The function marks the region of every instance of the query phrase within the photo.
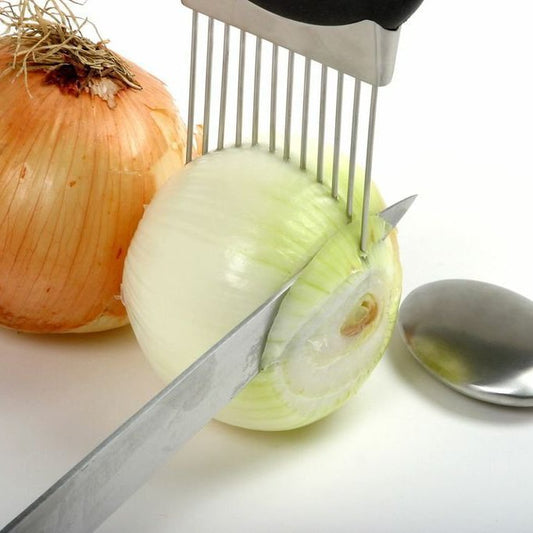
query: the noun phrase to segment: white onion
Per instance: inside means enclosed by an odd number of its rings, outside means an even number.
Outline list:
[[[358,250],[359,222],[347,224],[343,202],[332,200],[327,187],[317,183],[313,176],[260,149],[231,149],[201,157],[164,185],[147,208],[128,251],[122,285],[122,297],[139,343],[155,370],[169,382],[277,290],[316,253],[285,298],[270,333],[262,360],[263,371],[217,416],[220,420],[244,427],[273,430],[288,429],[311,423],[333,411],[352,395],[373,368],[387,345],[399,301],[401,276],[395,237],[381,241],[383,225],[377,218],[372,218],[369,257],[363,261]],[[379,194],[373,193],[371,207],[374,212],[383,206]]]

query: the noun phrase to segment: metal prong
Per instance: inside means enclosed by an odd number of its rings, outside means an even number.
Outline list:
[[[294,76],[294,52],[289,50],[287,73],[287,82],[286,101],[285,118],[284,147],[283,160],[290,160],[291,127],[292,111],[293,84]]]
[[[237,95],[236,112],[236,132],[235,143],[236,147],[240,147],[242,143],[243,115],[244,81],[246,50],[246,32],[243,30],[240,31],[239,54]]]
[[[301,144],[300,157],[300,169],[305,170],[307,166],[307,154],[308,132],[309,110],[310,86],[311,60],[306,57],[305,62],[303,89],[302,116]]]
[[[328,68],[326,65],[322,65],[321,76],[320,102],[319,121],[317,159],[317,182],[323,183],[324,161],[325,125],[327,88],[327,72]]]
[[[255,62],[254,83],[253,105],[252,120],[252,146],[258,145],[259,108],[260,89],[261,73],[261,58],[262,40],[258,35],[256,38]]]
[[[369,204],[371,188],[372,176],[373,143],[374,139],[377,104],[377,100],[378,86],[372,85],[368,131],[366,161],[363,199],[361,229],[361,237],[360,248],[363,253],[367,252],[368,232]]]
[[[347,208],[346,212],[349,219],[351,220],[353,216],[353,203],[354,195],[355,173],[358,131],[359,113],[360,100],[361,84],[360,80],[356,79],[355,80],[352,116],[351,140],[348,175],[347,204]]]
[[[207,40],[206,63],[205,81],[204,104],[203,126],[202,149],[202,154],[206,154],[208,151],[209,140],[210,120],[211,94],[212,66],[213,40],[214,18],[208,18],[208,36]]]
[[[277,106],[277,97],[278,75],[278,46],[273,43],[272,50],[271,86],[270,111],[270,126],[269,149],[270,152],[275,152],[276,148],[276,128]]]
[[[333,198],[338,199],[339,166],[340,151],[341,133],[343,94],[343,89],[344,75],[339,70],[337,80],[337,93],[336,104],[335,125],[334,136],[333,157],[332,178],[331,193]]]
[[[222,150],[224,146],[224,139],[226,115],[227,99],[228,68],[229,56],[229,36],[230,26],[226,23],[224,26],[223,53],[222,72],[221,85],[220,106],[218,136],[217,150]]]
[[[187,127],[186,158],[186,163],[190,162],[192,158],[192,154],[194,134],[194,111],[195,97],[196,75],[197,45],[198,23],[198,12],[194,11],[192,13],[191,38],[190,71],[189,88],[188,117]]]

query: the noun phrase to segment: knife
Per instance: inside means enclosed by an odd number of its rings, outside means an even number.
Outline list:
[[[299,276],[300,271],[275,293],[160,392],[6,526],[0,533],[87,533],[93,531],[141,486],[147,481],[158,467],[165,463],[178,448],[195,434],[247,384],[259,373],[262,354],[268,333],[284,297]],[[376,215],[387,222],[384,239],[401,219],[416,197],[411,196],[388,207]]]

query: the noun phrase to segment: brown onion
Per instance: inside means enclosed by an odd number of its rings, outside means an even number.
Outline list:
[[[186,129],[164,84],[137,66],[127,63],[142,91],[123,86],[114,97],[114,106],[85,90],[74,96],[64,87],[60,87],[43,71],[33,71],[17,76],[13,70],[0,77],[0,324],[18,330],[32,332],[84,332],[110,329],[128,323],[125,309],[119,298],[124,258],[137,224],[156,190],[167,178],[184,164]],[[13,61],[12,41],[6,36],[0,39],[0,72]]]

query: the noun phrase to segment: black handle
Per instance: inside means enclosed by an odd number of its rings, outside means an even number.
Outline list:
[[[324,25],[342,25],[354,23],[364,20],[372,20],[387,30],[395,30],[413,14],[422,2],[422,0],[289,0],[249,0],[253,3],[271,12],[287,18],[311,24]]]

